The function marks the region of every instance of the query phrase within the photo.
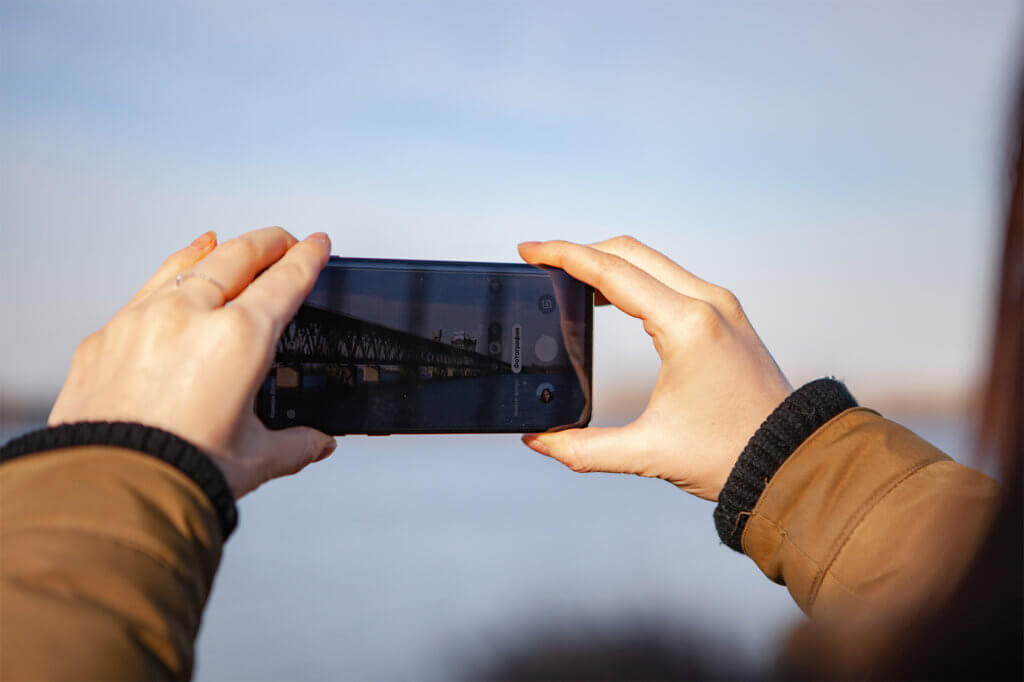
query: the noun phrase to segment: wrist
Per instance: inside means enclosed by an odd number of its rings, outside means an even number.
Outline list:
[[[828,421],[845,410],[857,406],[857,402],[841,382],[829,377],[810,382],[791,394],[768,416],[755,433],[737,459],[720,493],[714,516],[717,531],[723,543],[738,551],[742,551],[741,539],[748,517],[768,483],[785,461],[807,438]]]

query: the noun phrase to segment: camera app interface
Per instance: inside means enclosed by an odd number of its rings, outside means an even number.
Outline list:
[[[577,422],[585,412],[590,394],[586,322],[588,289],[561,271],[518,266],[495,269],[452,270],[440,264],[377,262],[336,266],[333,262],[323,272],[315,288],[281,338],[274,364],[259,396],[259,411],[270,426],[312,425],[331,433],[410,431],[505,430],[541,430]]]

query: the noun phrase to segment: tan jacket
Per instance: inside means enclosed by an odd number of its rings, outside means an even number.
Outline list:
[[[24,456],[0,467],[0,679],[187,679],[192,672],[194,640],[220,557],[222,541],[217,516],[205,495],[190,479],[160,460],[120,448],[89,446]],[[999,494],[995,482],[956,463],[913,434],[867,409],[853,408],[836,417],[811,436],[777,471],[754,509],[742,537],[742,546],[769,578],[785,584],[801,608],[824,623],[843,615],[849,622],[870,621],[894,609],[905,612],[945,597],[960,577],[983,536]],[[859,655],[839,650],[833,660]]]

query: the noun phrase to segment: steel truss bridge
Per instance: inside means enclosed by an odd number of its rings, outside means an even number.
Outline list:
[[[284,363],[304,363],[390,365],[412,368],[422,367],[451,368],[476,375],[510,373],[510,364],[491,357],[314,306],[303,305],[294,319],[284,331],[277,348],[277,361]]]

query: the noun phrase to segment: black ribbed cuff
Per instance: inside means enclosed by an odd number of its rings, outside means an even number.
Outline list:
[[[174,466],[194,481],[205,493],[216,511],[225,542],[236,527],[238,516],[234,498],[220,469],[208,456],[192,444],[166,431],[137,423],[121,422],[79,422],[36,430],[11,440],[0,451],[0,464],[19,457],[67,447],[102,445],[123,447],[147,454]]]
[[[742,552],[741,538],[749,516],[769,481],[786,459],[811,435],[832,418],[849,408],[856,407],[857,402],[842,383],[832,378],[822,378],[806,384],[786,398],[759,427],[739,457],[722,490],[714,514],[716,528],[722,542],[737,551]]]

